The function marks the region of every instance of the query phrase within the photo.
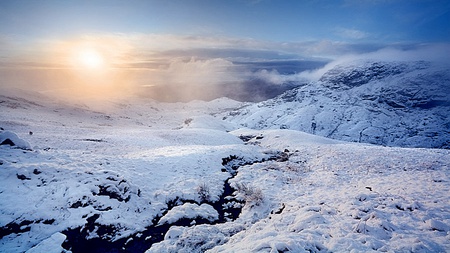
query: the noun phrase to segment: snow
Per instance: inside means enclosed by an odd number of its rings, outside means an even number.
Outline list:
[[[190,219],[201,218],[206,219],[210,221],[218,220],[218,214],[216,210],[211,206],[207,204],[203,204],[199,205],[190,203],[186,203],[180,206],[177,206],[172,209],[164,216],[160,219],[159,224],[163,224],[165,223],[172,224],[181,219],[186,218]]]
[[[18,137],[16,133],[9,131],[0,131],[0,143],[9,143],[8,145],[14,146],[18,148],[27,150],[31,150],[31,145],[25,140]]]
[[[251,141],[256,141],[266,147],[280,150],[284,148],[295,148],[299,143],[306,144],[329,144],[346,143],[341,141],[331,139],[298,131],[290,130],[285,130],[281,131],[277,130],[259,130],[257,131],[246,128],[241,128],[231,132],[233,134],[237,136],[255,136],[254,140]]]
[[[44,240],[37,245],[30,249],[25,252],[28,253],[39,253],[43,252],[52,253],[57,253],[66,252],[61,246],[61,245],[67,237],[63,234],[58,232],[58,233],[53,234],[50,238]]]
[[[374,252],[450,252],[450,151],[443,149],[388,147],[335,140],[292,129],[269,129],[241,128],[241,122],[222,119],[237,109],[252,111],[247,106],[260,108],[244,122],[256,124],[269,114],[278,118],[276,113],[282,113],[276,124],[286,120],[283,115],[294,115],[288,102],[273,114],[268,106],[241,103],[227,99],[220,99],[208,102],[196,101],[188,103],[162,103],[137,99],[132,101],[111,101],[102,110],[87,103],[66,103],[37,94],[14,91],[0,94],[0,127],[5,129],[0,136],[10,138],[21,150],[8,145],[0,145],[0,252],[62,252],[67,229],[86,230],[89,238],[103,238],[113,242],[126,241],[130,244],[151,229],[168,226],[168,230],[160,240],[143,250],[149,252]],[[243,207],[238,219],[219,222],[219,212],[213,204],[224,192],[226,182],[236,190],[233,195],[239,202],[229,204]],[[307,117],[315,116],[317,131],[324,122],[334,121],[333,115],[317,113],[311,107],[298,109]],[[378,136],[377,127],[370,128],[362,121],[352,127],[362,129],[367,138]],[[225,166],[224,158],[238,158],[234,165],[239,165],[235,172]],[[205,202],[198,190],[203,185],[210,197]],[[110,228],[111,232],[101,235],[101,227]],[[179,225],[182,220],[188,220],[189,225]]]
[[[229,106],[226,99],[211,101],[214,106],[201,101],[190,104],[156,104],[151,101],[137,104],[115,103],[110,106],[111,110],[106,112],[93,110],[86,106],[65,105],[37,95],[31,103],[22,102],[20,107],[9,106],[16,98],[4,97],[4,108],[1,112],[0,123],[2,127],[13,130],[19,135],[26,136],[35,146],[34,150],[25,152],[5,146],[0,146],[1,208],[0,225],[7,230],[1,240],[2,251],[10,252],[25,251],[54,233],[85,225],[87,218],[100,214],[97,223],[119,228],[113,240],[126,237],[153,225],[153,220],[166,210],[168,201],[178,198],[199,201],[198,186],[207,183],[209,187],[210,199],[215,200],[223,191],[223,183],[230,175],[222,170],[222,158],[235,154],[257,158],[264,156],[254,151],[258,148],[250,146],[243,147],[242,142],[239,138],[222,130],[188,127],[184,123],[187,118],[205,115],[204,110],[213,113]],[[214,221],[217,215],[204,204],[195,211],[202,217]],[[18,231],[9,228],[19,223]],[[7,136],[17,136],[12,132],[8,132]],[[32,130],[35,134],[27,135]]]
[[[210,252],[265,252],[289,250],[294,252],[315,251],[333,252],[352,251],[360,252],[381,251],[393,251],[398,252],[422,250],[432,252],[449,251],[449,242],[448,225],[450,221],[448,201],[449,179],[449,152],[440,150],[390,148],[355,144],[305,145],[299,142],[289,160],[283,163],[277,162],[269,162],[243,167],[233,182],[250,182],[261,189],[268,207],[247,212],[266,213],[266,217],[259,219],[247,229],[233,236],[228,243],[214,248]],[[272,142],[268,141],[263,146],[270,146]]]

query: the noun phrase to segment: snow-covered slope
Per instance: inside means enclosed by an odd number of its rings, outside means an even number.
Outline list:
[[[450,68],[423,61],[406,62],[400,61],[378,61],[357,60],[341,63],[324,73],[318,81],[291,90],[273,99],[248,106],[224,115],[227,121],[234,122],[246,127],[258,129],[267,129],[282,128],[298,130],[340,140],[378,144],[391,146],[416,147],[450,148]]]
[[[227,99],[213,101],[170,104],[139,100],[107,102],[100,107],[78,102],[69,104],[37,94],[15,92],[0,94],[0,125],[10,138],[30,143],[31,149],[18,149],[8,144],[0,146],[0,252],[60,252],[68,250],[74,252],[337,252],[375,252],[445,252],[450,250],[450,150],[439,149],[394,148],[340,141],[288,129],[259,130],[255,129],[236,129],[236,125],[211,115],[222,115],[247,105]]]

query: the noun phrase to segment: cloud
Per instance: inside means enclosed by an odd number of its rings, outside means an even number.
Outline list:
[[[10,62],[15,62],[17,61],[17,57],[21,54],[21,52],[26,45],[19,39],[17,37],[9,35],[0,34],[0,65],[6,65]]]
[[[369,33],[360,30],[344,28],[341,27],[336,29],[336,34],[341,37],[346,39],[359,40],[368,38],[370,36]]]
[[[187,101],[193,99],[211,99],[222,96],[230,96],[243,100],[261,100],[278,94],[293,84],[316,80],[329,68],[342,61],[367,57],[378,59],[428,59],[446,61],[446,52],[450,52],[448,44],[419,45],[415,44],[396,44],[388,46],[380,44],[348,43],[328,40],[291,42],[287,43],[220,37],[143,34],[99,34],[56,40],[42,40],[29,44],[20,50],[14,45],[14,52],[20,51],[20,58],[5,54],[13,48],[10,38],[0,38],[0,44],[7,46],[2,52],[4,57],[0,59],[0,69],[3,82],[0,85],[18,86],[38,90],[66,90],[65,94],[74,95],[89,91],[92,95],[96,92],[102,96],[130,94],[140,94],[167,101]],[[73,69],[70,60],[72,54],[77,52],[77,47],[96,47],[107,60],[109,69],[98,75],[87,75]],[[323,68],[325,62],[332,62]],[[353,30],[354,36],[358,34]]]
[[[294,74],[288,75],[282,75],[275,71],[261,71],[257,73],[258,77],[274,84],[280,84],[286,82],[298,82],[300,83],[318,81],[322,75],[337,65],[359,60],[390,61],[428,61],[440,65],[445,65],[450,67],[450,60],[447,55],[450,50],[450,44],[423,44],[421,45],[394,45],[371,52],[355,54],[356,53],[339,56],[321,68],[309,70]]]
[[[279,59],[295,59],[334,58],[345,54],[370,52],[384,47],[384,45],[376,44],[358,44],[327,40],[291,42],[277,42],[258,40],[247,38],[234,38],[218,36],[183,36],[167,34],[149,34],[133,33],[129,34],[115,33],[104,33],[106,34],[85,35],[57,40],[43,39],[26,44],[10,43],[11,39],[7,40],[0,37],[0,42],[3,46],[3,57],[8,53],[10,63],[14,62],[15,68],[22,62],[25,66],[32,61],[37,66],[40,62],[43,67],[53,65],[71,67],[69,59],[71,53],[81,47],[94,47],[105,56],[112,67],[121,68],[146,68],[155,69],[168,67],[175,60],[180,59],[186,61],[193,57],[204,60],[218,58],[225,59],[232,62],[243,61],[263,61]],[[357,32],[346,31],[354,37],[363,36]],[[10,52],[16,52],[12,57]],[[5,60],[3,64],[8,64]]]
[[[450,63],[450,59],[448,58],[447,53],[450,52],[450,44],[440,43],[435,44],[431,43],[429,44],[412,44],[408,46],[400,45],[398,46],[394,45],[386,47],[376,51],[357,55],[350,55],[340,58],[343,59],[369,59],[385,61],[428,61],[442,64],[446,64]],[[340,59],[335,60],[339,61]]]
[[[234,74],[232,75],[235,66],[234,66],[232,62],[219,58],[203,60],[199,60],[192,58],[188,61],[177,60],[170,63],[168,68],[160,71],[153,79],[159,79],[158,85],[172,84],[175,85],[187,85],[191,84],[200,85],[215,85],[219,83],[236,81],[237,80]]]
[[[306,72],[302,72],[297,74],[281,74],[276,70],[268,70],[264,69],[254,73],[252,76],[258,79],[263,80],[267,83],[275,85],[282,85],[288,83],[305,83],[311,80],[302,74]]]
[[[224,92],[227,90],[228,86],[232,85],[237,88],[236,84],[240,84],[244,80],[242,74],[233,63],[227,60],[219,58],[209,59],[202,59],[190,58],[189,60],[177,59],[169,63],[167,68],[160,69],[154,71],[141,73],[139,77],[140,82],[137,88],[141,95],[153,98],[158,100],[171,102],[176,101],[188,101],[196,99],[208,100],[223,96]]]
[[[134,33],[132,34],[109,34],[90,36],[84,36],[91,40],[103,41],[102,44],[117,44],[124,48],[128,48],[127,56],[136,62],[163,60],[178,58],[189,58],[194,57],[202,59],[213,58],[222,58],[232,61],[245,59],[250,60],[295,59],[301,58],[324,57],[334,57],[350,53],[360,53],[373,51],[386,46],[381,44],[359,43],[349,43],[340,41],[322,40],[303,41],[293,42],[279,42],[259,40],[248,38],[238,38],[219,36],[186,36],[167,34],[144,34]],[[357,38],[369,35],[361,31],[346,29],[341,30],[349,36]]]

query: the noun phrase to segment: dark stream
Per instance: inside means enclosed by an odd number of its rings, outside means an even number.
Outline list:
[[[214,202],[209,201],[206,197],[199,203],[193,200],[176,198],[167,202],[167,208],[160,217],[155,217],[152,224],[158,224],[161,218],[169,212],[172,208],[188,203],[192,203],[201,204],[205,203],[211,205],[219,214],[218,220],[210,221],[199,217],[192,219],[185,218],[170,224],[153,225],[148,227],[143,231],[139,232],[128,237],[112,241],[119,229],[112,225],[101,225],[97,221],[101,214],[95,214],[86,218],[86,222],[84,226],[79,227],[62,231],[67,237],[65,241],[62,245],[64,249],[69,250],[74,253],[82,253],[91,252],[96,253],[113,252],[145,252],[155,243],[161,242],[169,229],[173,226],[193,226],[203,224],[211,224],[211,225],[233,221],[237,219],[241,213],[244,202],[235,198],[234,194],[236,190],[228,182],[236,176],[240,167],[270,160],[285,161],[289,159],[289,150],[282,152],[276,152],[266,159],[258,160],[247,159],[233,155],[222,159],[223,171],[231,175],[224,183],[223,188],[223,192],[218,201]],[[50,225],[56,221],[52,220],[23,221],[20,223],[10,223],[0,228],[0,238],[12,234],[18,234],[30,231],[32,224],[39,223],[48,224]],[[106,195],[119,201],[128,201],[129,197],[122,196],[116,192],[110,190],[106,187],[100,187],[98,195]],[[76,202],[71,207],[73,208],[84,207],[90,203]],[[250,140],[264,137],[246,136],[240,136],[246,143]],[[22,180],[29,180],[28,178],[24,178],[20,175],[16,176]],[[117,184],[126,183],[123,179]],[[39,174],[40,172],[35,170],[34,174]],[[98,236],[92,239],[92,234]],[[117,180],[113,178],[110,180]]]
[[[214,202],[203,201],[198,203],[193,200],[189,200],[177,198],[167,202],[167,208],[161,217],[157,217],[153,220],[153,224],[158,224],[159,220],[173,208],[186,203],[194,203],[201,204],[206,203],[212,206],[219,213],[219,219],[212,222],[202,218],[189,219],[185,218],[170,224],[154,225],[147,227],[145,231],[142,231],[131,236],[114,241],[110,240],[115,235],[116,229],[113,225],[103,225],[96,222],[100,215],[96,214],[86,219],[86,224],[82,227],[67,230],[62,232],[67,237],[62,247],[75,253],[83,253],[90,252],[94,253],[135,252],[144,252],[150,248],[152,244],[157,243],[163,240],[166,233],[172,226],[190,226],[204,224],[210,224],[212,225],[232,221],[238,218],[244,204],[242,201],[236,199],[233,194],[237,190],[230,186],[229,181],[237,175],[237,169],[241,166],[254,163],[256,161],[245,161],[242,157],[230,156],[221,160],[224,167],[223,172],[229,172],[232,176],[226,180],[223,187],[224,190],[218,201]],[[94,230],[98,237],[87,239]],[[230,205],[230,203],[238,203],[241,205]]]

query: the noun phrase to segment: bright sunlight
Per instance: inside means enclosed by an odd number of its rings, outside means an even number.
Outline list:
[[[81,66],[79,67],[83,67],[91,69],[97,69],[103,67],[105,63],[103,57],[100,53],[93,49],[83,49],[83,50],[79,52],[78,58],[78,62]]]
[[[92,37],[75,38],[68,40],[55,41],[53,45],[47,49],[53,53],[51,61],[56,67],[53,71],[59,75],[58,80],[53,75],[51,80],[47,82],[47,89],[57,96],[66,99],[77,99],[101,101],[118,97],[122,98],[134,92],[132,85],[132,74],[128,68],[122,68],[126,63],[128,52],[131,48],[126,44],[119,40],[108,38],[91,36]]]

